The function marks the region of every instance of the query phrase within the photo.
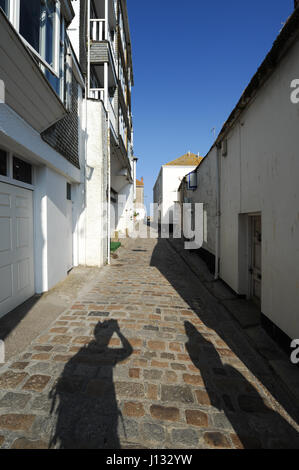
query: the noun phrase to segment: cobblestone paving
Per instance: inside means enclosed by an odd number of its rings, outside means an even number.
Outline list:
[[[202,300],[199,283],[182,263],[166,241],[143,240],[137,239],[120,251],[120,256],[112,266],[103,268],[96,283],[88,295],[74,301],[72,308],[66,311],[24,351],[0,368],[0,447],[7,448],[231,448],[299,448],[298,426],[255,375],[272,380],[269,372],[254,354],[230,319]],[[239,358],[249,357],[250,368]]]

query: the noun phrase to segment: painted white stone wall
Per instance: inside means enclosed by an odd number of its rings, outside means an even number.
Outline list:
[[[290,83],[295,78],[299,78],[299,43],[297,42],[283,59],[275,72],[258,93],[254,101],[241,116],[238,123],[228,135],[228,157],[221,157],[221,276],[237,293],[244,294],[244,273],[240,267],[244,264],[241,258],[247,254],[240,251],[241,229],[239,215],[260,212],[262,217],[262,312],[288,335],[292,338],[299,338],[299,187],[298,183],[299,167],[298,151],[299,143],[299,105],[292,104],[290,100]]]
[[[117,231],[119,231],[121,235],[125,235],[127,231],[129,235],[133,231],[134,225],[133,217],[134,213],[134,184],[128,183],[125,187],[120,190],[118,194],[118,199],[119,203],[118,208],[118,214]]]
[[[173,223],[173,220],[171,212],[175,206],[175,202],[179,201],[178,190],[184,176],[189,173],[197,167],[195,166],[184,166],[180,165],[168,166],[162,166],[162,222],[168,223],[168,217],[169,219],[169,223]]]
[[[34,218],[34,258],[35,280],[35,292],[40,293],[45,292],[66,277],[70,259],[70,249],[77,239],[77,234],[75,229],[80,211],[80,207],[75,200],[73,206],[73,227],[70,227],[68,215],[68,202],[66,198],[66,182],[72,183],[72,188],[82,188],[82,170],[77,169],[62,156],[42,140],[39,134],[7,105],[0,104],[0,145],[15,154],[31,163],[34,169],[33,190]],[[20,184],[12,180],[7,183]],[[75,258],[72,263],[76,265]],[[79,157],[84,159],[84,154]],[[79,110],[81,108],[79,99]]]
[[[216,174],[216,165],[217,151],[214,146],[202,161],[196,171],[197,175],[197,189],[187,191],[187,196],[192,203],[203,203],[204,205],[203,212],[204,210],[203,227],[203,248],[215,256],[216,248],[216,217],[217,213]]]
[[[72,245],[72,234],[68,234],[67,227],[68,222],[67,217],[67,207],[66,186],[67,182],[65,178],[52,170],[46,167],[44,176],[45,192],[45,196],[46,202],[42,199],[42,210],[46,212],[44,219],[46,222],[45,231],[46,237],[44,241],[44,249],[46,248],[46,255],[47,270],[46,268],[47,284],[43,290],[48,290],[66,277],[68,269],[68,254],[70,245]]]
[[[91,266],[101,266],[106,262],[107,256],[107,215],[106,196],[107,183],[108,179],[107,170],[108,146],[107,135],[107,127],[106,114],[104,110],[102,102],[98,101],[87,100],[87,143],[86,166],[86,193],[83,219],[81,222],[81,231],[83,235],[83,241],[79,259],[80,264]]]
[[[160,171],[157,179],[154,186],[153,191],[153,199],[155,204],[160,204],[162,201],[162,189],[163,191],[162,182],[162,174],[163,166]]]

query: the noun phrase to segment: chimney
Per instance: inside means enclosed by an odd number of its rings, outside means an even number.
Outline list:
[[[299,6],[299,0],[294,0],[294,9],[298,8]]]

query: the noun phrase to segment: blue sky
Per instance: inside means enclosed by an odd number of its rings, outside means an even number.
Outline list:
[[[212,128],[216,128],[217,134],[260,64],[271,47],[283,24],[293,10],[293,0],[252,0],[248,2],[237,0],[184,0],[153,0],[146,2],[139,0],[127,0],[131,33],[135,85],[133,90],[134,147],[135,154],[138,158],[137,175],[145,180],[145,201],[147,205],[152,201],[152,189],[159,172],[160,166],[190,151],[205,156],[213,142]]]

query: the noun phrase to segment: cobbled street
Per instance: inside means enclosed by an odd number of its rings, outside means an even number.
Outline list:
[[[0,370],[0,447],[5,448],[132,448],[182,449],[203,448],[299,448],[299,439],[296,408],[285,409],[289,398],[277,383],[268,366],[249,344],[242,330],[234,320],[210,295],[200,281],[182,261],[167,240],[131,239],[118,251],[118,259],[112,259],[112,265],[101,269],[92,289],[74,301],[73,306],[62,314],[46,331],[42,331],[26,350],[9,360]]]

